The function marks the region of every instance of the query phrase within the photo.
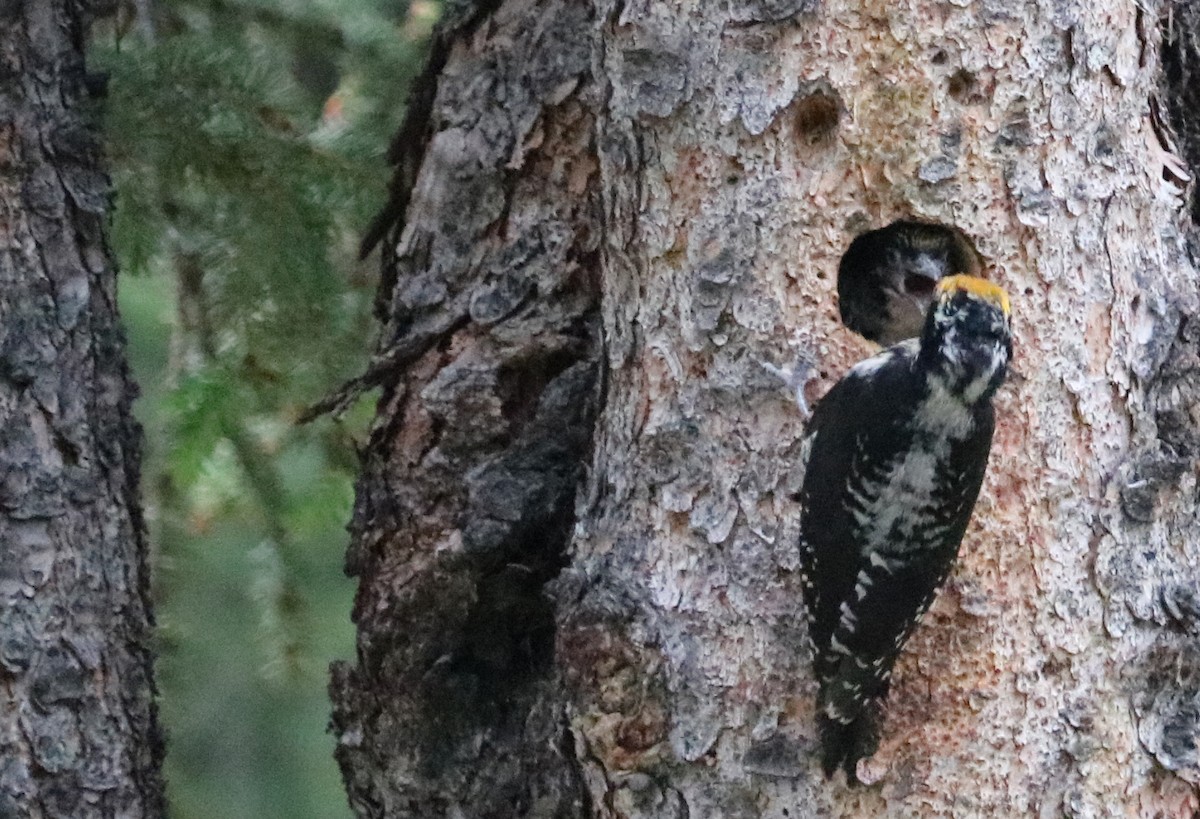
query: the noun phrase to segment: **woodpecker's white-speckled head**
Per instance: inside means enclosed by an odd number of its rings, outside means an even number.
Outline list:
[[[954,384],[956,391],[969,403],[990,397],[1003,382],[1012,354],[1011,315],[1009,297],[998,285],[978,277],[958,275],[945,278],[938,283],[921,338],[919,358],[932,372]]]

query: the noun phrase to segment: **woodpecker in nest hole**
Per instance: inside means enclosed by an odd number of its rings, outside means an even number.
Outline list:
[[[887,346],[919,335],[937,283],[948,276],[962,274],[978,276],[982,270],[981,256],[961,230],[945,225],[900,219],[881,229],[869,231],[855,238],[841,259],[838,276],[838,291],[841,319],[846,326],[870,340]]]
[[[819,692],[816,710],[826,775],[843,768],[851,784],[857,783],[857,761],[871,756],[878,747],[878,717],[895,661],[953,565],[985,474],[994,426],[992,398],[1006,377],[1012,350],[1009,300],[1004,290],[980,278],[956,274],[937,281],[919,338],[909,339],[857,364],[815,405],[802,448],[806,469],[799,499],[803,579]]]

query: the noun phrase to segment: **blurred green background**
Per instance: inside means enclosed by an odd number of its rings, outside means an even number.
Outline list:
[[[109,75],[108,92],[100,104],[116,193],[111,239],[121,269],[120,297],[132,366],[142,394],[135,409],[146,433],[143,487],[154,557],[162,720],[168,733],[167,776],[171,815],[179,819],[349,817],[332,751],[325,686],[329,661],[353,657],[352,584],[341,572],[357,457],[373,408],[368,395],[342,419],[295,425],[303,409],[361,370],[375,339],[371,311],[379,260],[357,261],[357,242],[384,198],[390,171],[383,160],[438,9],[432,2],[396,0],[122,0],[117,14],[94,27],[90,66]]]

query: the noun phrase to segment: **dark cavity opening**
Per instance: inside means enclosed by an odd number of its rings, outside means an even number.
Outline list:
[[[796,136],[801,144],[811,147],[825,147],[831,143],[839,125],[844,106],[841,99],[826,82],[812,87],[793,103],[793,125]]]
[[[872,341],[886,345],[919,335],[938,282],[947,276],[960,274],[981,275],[983,267],[981,257],[971,241],[957,228],[945,224],[912,220],[899,220],[879,229],[864,232],[853,239],[839,263],[837,290],[841,320],[848,328]]]

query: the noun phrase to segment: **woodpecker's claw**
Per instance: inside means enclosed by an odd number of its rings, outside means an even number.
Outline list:
[[[766,361],[759,362],[763,369],[780,379],[793,395],[802,417],[806,422],[811,416],[811,411],[807,403],[804,393],[805,387],[816,377],[816,363],[807,355],[800,353],[790,367],[780,367]]]

